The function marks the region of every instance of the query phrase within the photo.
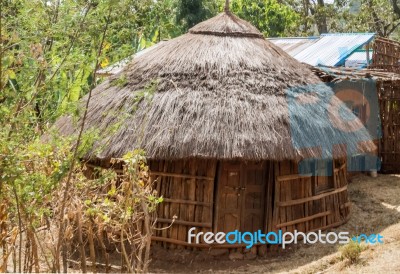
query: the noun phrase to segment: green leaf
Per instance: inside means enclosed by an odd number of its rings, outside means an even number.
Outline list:
[[[155,31],[153,37],[152,35],[151,41],[152,43],[156,43],[159,37],[159,30],[158,27]]]
[[[146,49],[146,41],[142,36],[140,39],[140,50],[144,49],[145,47]]]
[[[71,102],[75,102],[79,100],[81,89],[82,88],[78,85],[76,85],[70,89],[69,98]]]
[[[9,69],[8,71],[7,69],[7,72],[9,79],[16,79],[16,75],[14,71]]]

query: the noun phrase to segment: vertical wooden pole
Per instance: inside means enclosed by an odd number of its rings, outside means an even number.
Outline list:
[[[214,193],[213,202],[214,204],[212,208],[213,215],[213,224],[212,231],[215,233],[219,232],[218,231],[218,224],[219,204],[220,193],[219,189],[221,173],[221,161],[217,161],[216,164],[216,178],[214,182]]]
[[[278,162],[274,164],[275,182],[275,186],[274,205],[273,224],[274,232],[276,227],[279,223],[279,217],[280,209],[279,211],[280,193],[280,183],[277,178],[279,174]]]
[[[229,9],[229,5],[230,1],[228,0],[226,0],[225,5],[225,12],[229,12],[230,10]]]

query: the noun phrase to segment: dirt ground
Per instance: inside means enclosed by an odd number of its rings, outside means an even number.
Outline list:
[[[400,175],[380,175],[376,178],[369,177],[364,175],[360,175],[352,179],[349,185],[351,204],[351,217],[349,222],[332,231],[348,231],[350,235],[379,233],[383,236],[384,243],[379,245],[370,245],[362,252],[360,262],[351,265],[345,260],[341,260],[341,254],[338,250],[339,245],[325,245],[321,244],[293,246],[283,252],[264,258],[255,258],[231,261],[227,255],[213,257],[208,251],[197,252],[189,251],[174,251],[155,248],[152,258],[151,267],[151,272],[179,272],[183,273],[202,272],[240,272],[263,273],[378,273],[400,273]]]

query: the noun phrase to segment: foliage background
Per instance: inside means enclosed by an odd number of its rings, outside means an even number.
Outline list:
[[[0,202],[7,205],[10,225],[18,223],[19,209],[33,228],[42,225],[44,217],[50,215],[52,195],[66,176],[71,166],[94,140],[94,135],[83,136],[77,157],[73,157],[71,146],[75,140],[55,138],[52,143],[44,144],[40,139],[57,117],[67,113],[78,115],[79,111],[77,101],[102,80],[95,77],[94,71],[116,62],[160,41],[178,36],[197,23],[215,15],[223,10],[225,0],[0,0],[0,64]],[[231,10],[260,29],[267,36],[302,36],[317,35],[324,32],[375,32],[379,35],[399,39],[400,11],[396,0],[336,0],[327,2],[322,0],[231,0]],[[107,31],[102,33],[107,23]]]

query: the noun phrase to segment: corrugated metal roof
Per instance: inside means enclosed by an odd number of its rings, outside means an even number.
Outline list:
[[[345,60],[345,67],[359,68],[363,68],[367,66],[367,51],[365,50],[358,50],[354,52]],[[373,53],[370,49],[369,54],[369,59],[371,63],[372,57],[372,53]]]
[[[366,50],[358,50],[354,52],[345,60],[354,61],[359,61],[361,60],[366,61]],[[372,53],[373,53],[370,49],[369,54],[369,60],[372,60]]]
[[[269,38],[268,40],[270,41],[281,48],[290,55],[293,56],[300,52],[316,41],[320,37],[297,37],[293,38]]]
[[[279,46],[293,57],[299,61],[305,63],[315,66],[321,65],[326,66],[340,66],[345,64],[345,60],[355,51],[371,41],[374,37],[374,33],[336,33],[332,34],[322,34],[317,40],[315,37],[307,38],[278,38],[270,39],[270,41]],[[289,43],[290,39],[293,45],[290,48]]]
[[[372,40],[375,34],[366,33],[364,34],[324,34],[314,43],[293,57],[302,62],[307,63],[314,66],[320,65],[329,66],[336,66],[343,65],[347,57],[353,52],[357,49],[361,47]]]

